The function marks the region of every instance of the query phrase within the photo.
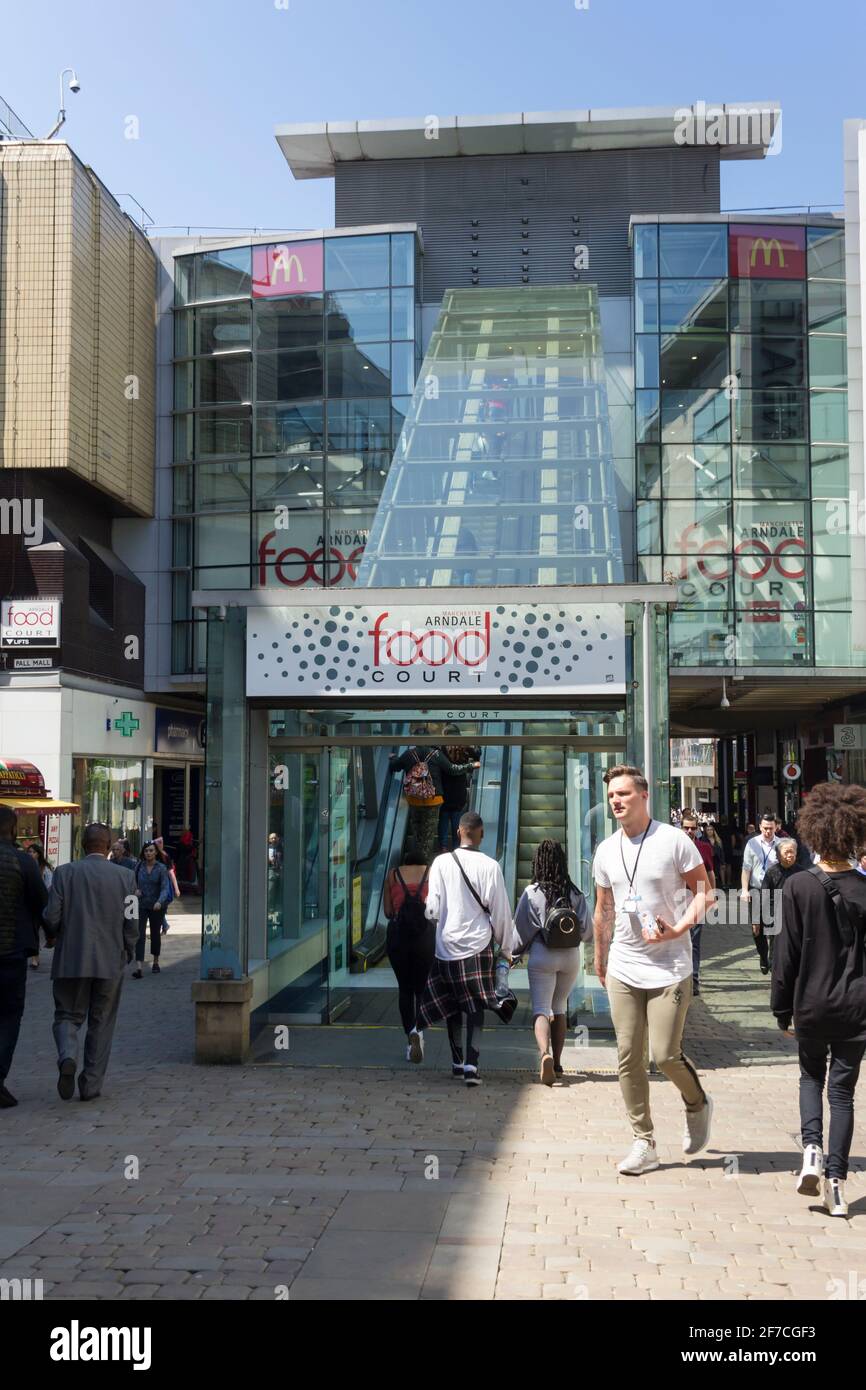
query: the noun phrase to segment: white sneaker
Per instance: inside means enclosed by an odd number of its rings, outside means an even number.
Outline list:
[[[413,1063],[422,1063],[424,1055],[424,1046],[423,1033],[418,1031],[413,1030],[409,1035],[409,1045],[407,1051],[407,1059]]]
[[[824,1205],[831,1216],[845,1217],[848,1213],[848,1205],[845,1194],[845,1181],[837,1178],[826,1178],[824,1182]]]
[[[819,1145],[811,1144],[804,1147],[802,1168],[798,1179],[796,1191],[801,1195],[813,1197],[819,1195],[824,1169],[824,1155]]]
[[[658,1160],[656,1146],[654,1141],[637,1138],[628,1154],[618,1165],[619,1173],[629,1175],[638,1175],[658,1169],[660,1165]]]
[[[692,1156],[700,1152],[707,1147],[709,1141],[713,1109],[713,1100],[706,1094],[705,1104],[701,1110],[693,1113],[686,1112],[682,1146],[684,1154]]]

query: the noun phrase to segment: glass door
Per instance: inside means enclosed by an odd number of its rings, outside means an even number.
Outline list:
[[[351,874],[353,805],[350,748],[331,748],[328,753],[329,775],[328,944],[328,1021],[335,1022],[350,1005],[349,983],[353,917],[353,886]]]

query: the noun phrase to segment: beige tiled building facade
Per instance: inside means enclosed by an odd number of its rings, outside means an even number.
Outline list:
[[[136,515],[152,515],[154,464],[155,259],[147,240],[95,175],[62,143],[28,142],[0,146],[0,465],[6,469],[66,469]]]

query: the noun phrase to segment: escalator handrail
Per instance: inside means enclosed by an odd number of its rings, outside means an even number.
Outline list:
[[[367,854],[352,861],[352,870],[353,874],[362,866],[368,863],[378,855],[384,834],[385,824],[393,795],[393,773],[388,772],[389,784],[387,789],[381,797],[379,807],[372,845]]]

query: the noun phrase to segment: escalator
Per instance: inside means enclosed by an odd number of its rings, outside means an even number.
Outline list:
[[[520,784],[520,807],[517,831],[517,861],[516,894],[518,898],[531,879],[533,857],[538,844],[545,838],[555,839],[564,845],[568,843],[568,819],[567,815],[565,753],[561,747],[542,748],[530,747],[523,750]]]

